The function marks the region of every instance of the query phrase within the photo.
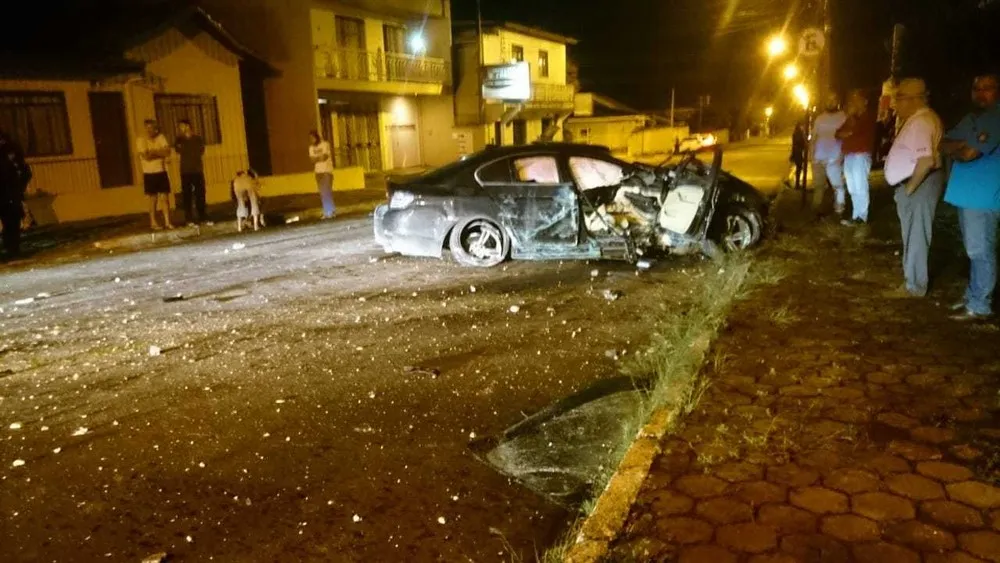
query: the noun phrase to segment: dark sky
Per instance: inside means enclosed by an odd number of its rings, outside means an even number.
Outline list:
[[[580,39],[579,45],[571,49],[571,57],[578,62],[584,89],[603,93],[644,110],[662,110],[669,107],[671,86],[676,87],[678,105],[695,105],[700,94],[712,94],[713,105],[737,108],[745,106],[755,91],[763,99],[780,96],[781,80],[773,67],[769,76],[764,74],[767,58],[761,47],[766,38],[790,20],[794,29],[804,24],[804,0],[481,0],[483,19],[519,21]],[[889,42],[894,21],[910,22],[916,30],[912,35],[954,33],[961,35],[970,20],[983,19],[975,7],[980,0],[829,0],[834,25],[833,50],[833,85],[841,91],[854,87],[879,88],[890,72]],[[920,40],[934,56],[921,55],[919,63],[910,64],[907,72],[938,72],[938,67],[959,64],[964,60],[948,50],[955,38],[939,36],[932,42]],[[453,19],[475,19],[476,0],[453,0]],[[951,20],[959,9],[966,19]],[[983,42],[995,35],[984,31]],[[995,17],[997,10],[995,5],[988,8]]]

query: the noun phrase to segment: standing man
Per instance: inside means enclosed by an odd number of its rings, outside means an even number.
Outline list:
[[[150,119],[144,121],[146,135],[138,138],[136,143],[144,179],[144,192],[149,199],[149,217],[152,230],[161,230],[156,219],[157,207],[161,204],[164,222],[164,226],[168,229],[174,229],[170,219],[169,197],[171,190],[166,168],[166,159],[171,153],[170,145],[164,135],[160,132],[157,121]]]
[[[912,78],[901,81],[895,96],[897,114],[903,125],[895,138],[886,159],[884,169],[886,181],[895,188],[895,199],[902,232],[905,286],[886,294],[887,297],[924,297],[929,285],[928,258],[932,237],[932,227],[937,204],[941,197],[944,185],[944,174],[941,168],[941,158],[938,149],[942,136],[941,119],[927,105],[926,85],[922,79]]]
[[[842,148],[844,155],[844,174],[852,205],[852,218],[842,220],[843,225],[864,225],[868,222],[869,202],[869,176],[872,165],[872,153],[874,149],[876,129],[874,116],[869,112],[867,98],[863,90],[858,89],[851,92],[848,99],[847,110],[848,118],[844,125],[838,130],[836,135],[842,142]]]
[[[179,131],[174,147],[180,158],[181,186],[182,205],[184,212],[185,222],[189,225],[206,222],[206,197],[205,180],[203,170],[203,157],[205,150],[205,143],[202,137],[194,133],[190,121],[185,119],[178,123]]]
[[[805,189],[805,167],[808,149],[807,143],[807,139],[803,123],[801,121],[796,123],[792,137],[792,143],[791,152],[789,160],[790,164],[784,180],[786,186],[792,189],[792,185],[788,177],[794,174],[794,190]]]
[[[815,118],[813,133],[815,139],[812,158],[813,174],[813,211],[818,214],[822,208],[828,182],[834,188],[836,214],[840,215],[844,212],[846,200],[844,185],[841,141],[835,136],[848,117],[839,108],[839,99],[836,93],[830,93],[826,99],[826,111]]]
[[[26,163],[23,152],[19,145],[4,132],[0,130],[0,224],[2,224],[2,243],[8,259],[18,256],[20,249],[20,238],[23,215],[23,196],[32,176],[30,166]]]
[[[978,76],[973,83],[972,98],[976,109],[961,120],[955,128],[948,132],[942,146],[943,152],[954,159],[944,201],[957,207],[965,250],[970,260],[970,280],[963,300],[952,308],[962,312],[954,318],[958,320],[971,320],[988,316],[992,313],[991,305],[997,279],[997,230],[1000,219],[1000,107],[998,103],[998,76],[993,74]]]

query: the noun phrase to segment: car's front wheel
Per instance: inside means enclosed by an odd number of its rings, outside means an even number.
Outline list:
[[[449,246],[453,257],[460,265],[476,267],[493,267],[503,262],[507,257],[509,248],[507,238],[501,228],[492,221],[482,218],[472,218],[458,224],[452,229],[449,239]]]
[[[735,251],[747,249],[757,244],[761,240],[763,229],[763,219],[757,211],[741,205],[733,205],[724,210],[724,216],[720,226],[718,237],[721,245],[726,251]]]

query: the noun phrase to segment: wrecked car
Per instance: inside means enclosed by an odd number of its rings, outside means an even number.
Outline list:
[[[388,202],[376,208],[374,225],[375,239],[387,252],[413,256],[441,257],[446,249],[460,265],[492,267],[508,259],[610,259],[634,261],[646,256],[703,252],[712,255],[721,249],[745,249],[757,243],[762,236],[766,210],[765,200],[753,187],[722,171],[722,149],[716,146],[707,165],[690,153],[674,165],[648,166],[616,159],[606,147],[561,143],[544,143],[522,146],[488,148],[453,163],[405,181],[390,181],[387,190]]]

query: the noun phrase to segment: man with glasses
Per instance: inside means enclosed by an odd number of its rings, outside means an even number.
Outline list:
[[[988,316],[992,313],[992,299],[997,279],[997,252],[996,243],[998,222],[1000,218],[1000,107],[998,103],[998,77],[994,73],[977,77],[973,83],[972,99],[976,109],[961,120],[947,135],[942,144],[942,151],[954,160],[944,201],[957,207],[965,250],[970,261],[970,280],[963,300],[952,307],[959,312],[955,320],[973,320]]]
[[[895,188],[895,196],[903,243],[903,268],[905,280],[904,286],[887,294],[888,297],[922,297],[926,295],[929,283],[928,258],[932,237],[932,227],[937,205],[943,192],[944,178],[938,149],[942,136],[941,120],[935,112],[928,107],[926,85],[922,79],[912,78],[901,81],[895,97],[897,115],[902,122],[902,126],[895,138],[886,159],[884,169],[886,181]]]

